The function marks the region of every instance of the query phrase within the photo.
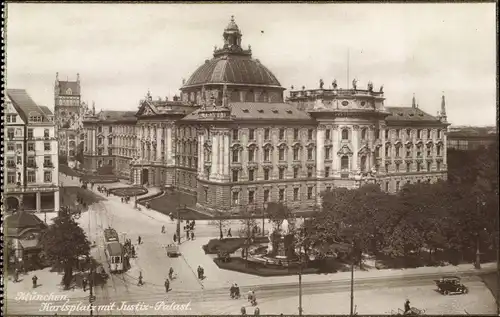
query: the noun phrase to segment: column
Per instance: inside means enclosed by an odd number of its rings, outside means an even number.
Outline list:
[[[217,169],[218,165],[218,159],[219,153],[218,148],[219,150],[218,140],[218,136],[216,131],[212,131],[212,148],[211,167],[210,180],[215,180],[217,179],[218,171]]]
[[[219,179],[222,179],[224,176],[224,165],[225,161],[224,154],[224,134],[223,132],[219,132],[218,139],[219,139],[218,144],[218,171]]]
[[[226,132],[224,136],[224,146],[225,156],[224,154],[225,160],[224,171],[225,177],[230,177],[230,168],[229,170],[230,164],[230,153],[229,148],[230,150],[229,137],[229,132]]]
[[[385,155],[386,147],[385,132],[386,126],[381,126],[380,132],[381,134],[381,143],[382,143],[380,148],[381,150],[380,156],[381,158],[381,164],[380,168],[382,172],[387,173],[389,172],[385,170],[386,159]]]
[[[203,149],[203,133],[202,135],[200,131],[198,131],[198,139],[197,137],[198,142],[197,151],[198,161],[197,168],[199,177],[202,178],[203,174],[203,154],[204,156]]]
[[[339,170],[340,172],[340,165],[339,158],[337,154],[339,150],[339,130],[337,125],[332,126],[332,153],[332,167],[333,169],[332,174],[337,177]]]
[[[358,136],[359,130],[359,126],[355,125],[353,127],[352,133],[353,153],[353,159],[351,171],[353,172],[357,172],[358,170],[358,159],[359,143]]]
[[[91,151],[92,151],[92,155],[96,155],[96,130],[94,129],[92,129],[92,139],[91,137],[92,142],[92,146]]]
[[[167,128],[166,152],[167,160],[167,164],[169,165],[173,165],[175,164],[172,159],[172,125],[168,125]]]
[[[162,152],[161,151],[161,143],[162,137],[161,132],[161,127],[159,124],[156,128],[157,137],[156,144],[156,152],[157,156],[156,159],[157,161],[161,161]]]
[[[323,178],[324,174],[324,163],[325,159],[324,154],[325,132],[326,127],[324,125],[320,124],[317,129],[316,148],[316,177],[319,178]]]
[[[41,210],[41,194],[40,192],[36,192],[36,212],[40,212]]]
[[[60,194],[59,190],[58,190],[54,192],[54,210],[55,212],[59,212],[60,206]]]

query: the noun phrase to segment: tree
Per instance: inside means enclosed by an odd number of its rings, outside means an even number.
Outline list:
[[[75,159],[82,164],[84,164],[84,143],[83,141],[79,143],[77,147]]]
[[[266,212],[269,219],[269,222],[274,224],[277,230],[280,230],[282,224],[285,219],[290,219],[292,216],[292,214],[288,207],[281,203],[270,202],[267,207]]]
[[[220,234],[219,238],[220,240],[223,239],[223,231],[229,224],[229,222],[230,220],[226,218],[223,218],[228,214],[223,211],[216,211],[215,215],[214,215],[216,219],[210,221],[209,224],[219,229],[219,234]]]
[[[240,220],[241,224],[241,228],[239,230],[239,236],[245,239],[244,250],[245,260],[248,260],[248,251],[249,247],[252,243],[252,241],[255,236],[255,232],[254,228],[257,226],[257,222],[255,218],[253,218],[251,214],[246,208],[242,208],[241,214],[242,218]],[[246,266],[248,261],[245,261]]]
[[[67,158],[68,157],[64,155],[60,155],[59,154],[58,159],[59,164],[67,165],[68,163]]]
[[[73,269],[78,262],[79,256],[88,256],[90,251],[90,244],[82,228],[78,226],[74,219],[65,213],[62,213],[60,216],[54,219],[54,223],[49,226],[42,235],[40,242],[44,256],[54,266],[62,266],[64,270],[63,283],[66,290],[70,287],[73,276]]]

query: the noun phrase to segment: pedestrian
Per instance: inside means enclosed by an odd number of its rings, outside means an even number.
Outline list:
[[[140,271],[138,281],[138,286],[142,286],[144,284],[143,281],[142,271]]]
[[[176,242],[177,242],[177,236],[175,232],[173,236],[173,241]]]
[[[231,228],[229,228],[227,232],[227,237],[229,237],[227,238],[232,237],[231,230]]]
[[[132,244],[131,249],[132,257],[135,258],[136,256],[135,248]]]
[[[258,307],[256,307],[254,311],[254,315],[257,316],[261,315],[260,314],[260,311]]]
[[[186,230],[186,236],[187,240],[190,240],[190,231],[188,230]]]
[[[14,274],[14,282],[15,282],[17,283],[19,279],[19,272],[18,268],[16,268]]]
[[[165,227],[163,224],[161,231],[161,233],[165,233]]]
[[[172,279],[173,279],[173,275],[174,271],[172,267],[170,267],[169,272],[169,278]]]
[[[170,282],[168,278],[166,278],[165,281],[164,285],[165,287],[166,293],[168,293],[170,286]]]
[[[241,312],[242,316],[246,316],[246,310],[245,306],[242,306],[241,308]]]
[[[87,281],[86,277],[83,277],[82,282],[83,291],[86,292],[87,285]]]
[[[35,274],[32,278],[33,288],[36,288],[37,286],[37,282],[38,278]]]
[[[141,236],[138,236],[138,245],[140,245],[142,241]]]
[[[201,266],[198,266],[197,271],[198,275],[198,279],[201,279]]]
[[[191,240],[194,240],[194,231],[191,231]]]

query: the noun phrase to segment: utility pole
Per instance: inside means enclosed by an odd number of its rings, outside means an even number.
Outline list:
[[[354,316],[354,250],[354,242],[352,243],[351,256],[351,286],[350,305],[350,316]]]
[[[477,269],[481,269],[480,256],[480,236],[479,229],[476,235],[476,253],[475,268]],[[479,196],[476,200],[476,206],[477,210],[476,211],[478,215],[480,211],[480,209],[479,211],[480,205]]]
[[[302,316],[302,258],[300,257],[299,268],[299,316]],[[300,253],[299,255],[300,256]]]
[[[93,295],[94,277],[94,273],[93,264],[91,263],[90,271],[89,286],[89,292],[90,292],[89,296],[90,312],[90,316],[93,316],[93,303],[95,299],[95,296]]]
[[[264,233],[265,227],[265,203],[263,203],[262,214],[262,235],[265,236],[265,231]]]

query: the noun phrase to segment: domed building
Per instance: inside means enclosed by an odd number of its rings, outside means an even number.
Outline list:
[[[242,46],[242,33],[232,17],[223,33],[224,45],[215,49],[211,58],[198,67],[180,89],[181,95],[173,100],[154,100],[149,93],[141,103],[135,119],[118,114],[113,121],[95,114],[87,118],[85,125],[87,129],[86,155],[88,168],[94,169],[107,163],[113,165],[117,173],[137,184],[147,184],[153,186],[171,186],[196,197],[196,208],[208,211],[222,210],[234,212],[265,208],[268,202],[282,202],[292,209],[305,210],[321,203],[321,192],[337,186],[356,187],[368,182],[379,184],[384,191],[395,192],[408,182],[433,182],[446,176],[446,113],[444,96],[439,117],[432,116],[419,109],[414,98],[412,107],[385,108],[383,88],[376,92],[370,82],[366,89],[358,88],[355,80],[352,88],[339,89],[335,81],[327,90],[321,80],[318,89],[292,90],[285,101],[283,88],[275,75],[258,60],[253,58],[250,46],[245,50]]]

